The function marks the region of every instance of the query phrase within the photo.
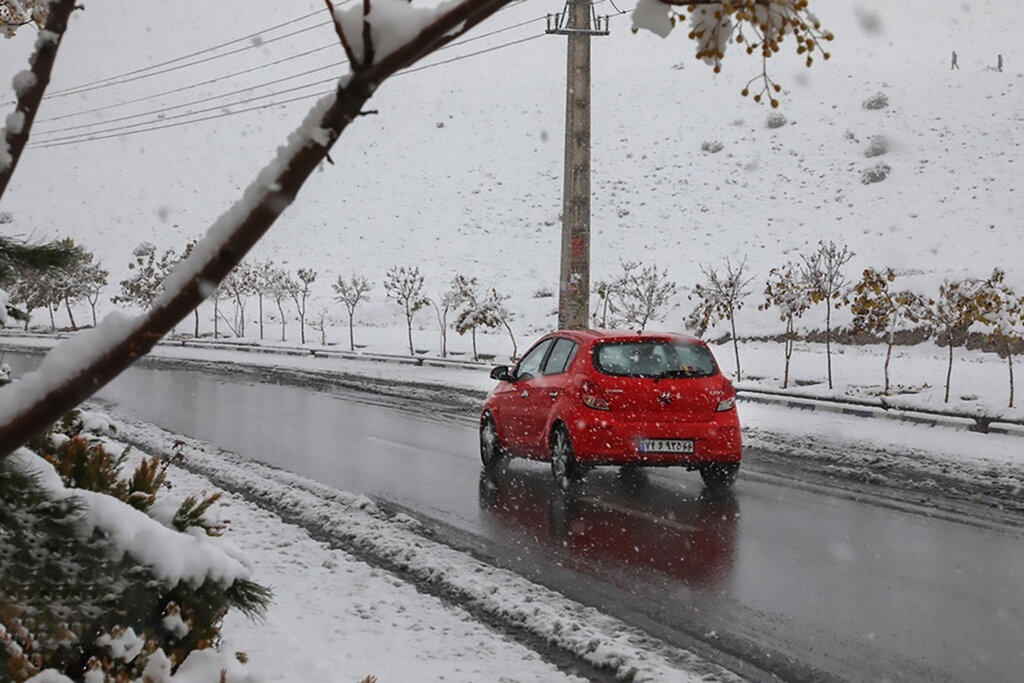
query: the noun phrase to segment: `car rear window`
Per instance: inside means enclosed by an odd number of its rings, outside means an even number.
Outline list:
[[[643,340],[602,343],[594,346],[593,357],[595,369],[604,374],[619,376],[654,377],[709,377],[718,373],[717,365],[709,349],[703,345],[683,342],[650,340]]]

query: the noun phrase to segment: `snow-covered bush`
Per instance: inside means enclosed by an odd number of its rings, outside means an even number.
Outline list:
[[[205,538],[219,533],[223,527],[204,518],[218,495],[187,499],[178,509],[170,528],[146,514],[165,481],[166,467],[158,458],[144,459],[129,480],[118,477],[126,456],[108,456],[104,442],[89,439],[82,433],[50,433],[0,462],[0,529],[0,587],[0,652],[4,652],[3,680],[24,681],[46,670],[49,680],[144,680],[163,683],[187,660],[215,657],[218,665],[210,676],[190,679],[217,682],[221,671],[239,667],[233,656],[212,651],[220,637],[220,625],[230,606],[254,617],[263,614],[270,591],[250,581],[248,565]],[[61,429],[86,422],[77,418],[63,421]]]
[[[701,145],[701,150],[705,152],[712,153],[716,153],[722,150],[724,146],[720,141],[714,140],[716,141],[704,141]]]
[[[866,185],[881,182],[887,178],[891,171],[891,167],[885,163],[880,163],[872,167],[862,171],[861,182]]]
[[[784,126],[789,122],[786,116],[780,112],[774,111],[767,116],[766,125],[768,129],[777,129]]]
[[[878,135],[870,138],[868,146],[864,153],[866,157],[871,158],[887,154],[889,150],[889,144],[887,139],[884,136]]]
[[[888,107],[889,103],[888,97],[885,93],[880,91],[863,102],[863,108],[871,110],[876,110]]]

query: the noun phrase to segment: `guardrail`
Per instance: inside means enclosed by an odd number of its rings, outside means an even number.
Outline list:
[[[1024,420],[1004,416],[903,406],[888,397],[865,399],[853,397],[820,396],[796,390],[777,390],[737,383],[738,398],[742,401],[786,406],[798,410],[818,410],[868,418],[886,418],[933,426],[942,425],[958,427],[980,433],[995,433],[1024,436]],[[256,342],[181,338],[161,340],[158,345],[163,346],[200,348],[270,354],[278,354],[402,364],[423,367],[455,367],[473,370],[489,370],[493,365],[491,359],[483,358],[477,361],[443,358],[432,356],[411,356],[302,346],[264,345]],[[11,330],[2,330],[0,337],[24,337],[57,340],[69,337],[67,333],[43,334]]]
[[[177,346],[238,351],[258,353],[276,353],[295,356],[307,356],[323,358],[339,358],[351,360],[363,360],[419,366],[457,367],[488,370],[491,366],[485,356],[478,361],[465,360],[427,356],[413,356],[394,354],[371,353],[330,348],[275,345],[263,345],[253,342],[240,342],[224,340],[184,339],[166,339],[157,343],[161,346]]]
[[[792,408],[810,410],[822,410],[863,417],[884,417],[934,426],[941,424],[964,427],[972,432],[1012,434],[1024,436],[1024,420],[1002,416],[933,409],[918,407],[901,406],[890,397],[867,399],[852,397],[823,397],[796,391],[773,390],[759,387],[737,386],[738,398],[747,401],[787,405]]]

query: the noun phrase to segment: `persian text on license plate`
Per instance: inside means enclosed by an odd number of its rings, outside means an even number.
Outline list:
[[[673,453],[690,454],[694,452],[694,440],[665,439],[640,439],[638,446],[638,450],[642,453]]]

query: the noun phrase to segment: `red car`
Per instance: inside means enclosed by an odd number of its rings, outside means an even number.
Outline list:
[[[730,486],[736,477],[741,459],[741,437],[734,386],[721,372],[709,347],[702,340],[677,334],[586,330],[551,332],[535,344],[513,368],[498,365],[490,374],[500,382],[484,403],[480,423],[480,449],[484,468],[495,468],[511,456],[550,461],[555,483],[564,488],[594,465],[679,466],[699,470],[707,487]]]

